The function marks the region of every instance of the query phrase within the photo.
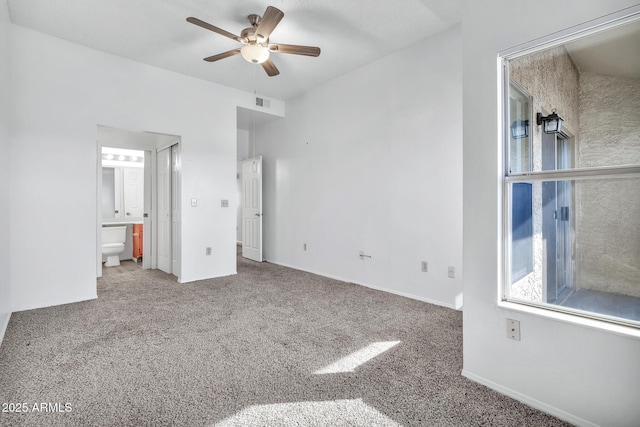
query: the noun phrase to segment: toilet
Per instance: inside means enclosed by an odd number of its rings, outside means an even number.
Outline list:
[[[110,226],[108,227],[102,226],[102,255],[107,257],[105,264],[105,267],[117,266],[120,265],[119,254],[124,251],[126,236],[126,226]]]

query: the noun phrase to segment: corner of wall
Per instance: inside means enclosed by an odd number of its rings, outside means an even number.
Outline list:
[[[0,345],[1,347],[5,334],[10,319],[11,313],[0,313]]]
[[[4,94],[10,93],[9,78],[10,74],[9,65],[10,59],[9,55],[10,49],[9,43],[10,31],[10,24],[7,1],[2,1],[0,5],[0,91],[3,95],[0,99],[0,150],[3,154],[0,158],[0,279],[0,344],[2,343],[11,313],[11,276],[10,261],[11,253],[9,245],[11,229],[10,224],[10,137],[8,116],[10,103],[9,97]]]

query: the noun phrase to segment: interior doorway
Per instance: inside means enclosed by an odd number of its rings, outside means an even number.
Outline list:
[[[97,169],[97,187],[96,230],[97,234],[96,263],[96,277],[102,277],[102,251],[103,197],[102,148],[104,146],[133,150],[139,150],[144,152],[144,184],[143,207],[140,213],[143,220],[142,246],[144,250],[142,257],[142,267],[146,269],[156,269],[158,262],[157,255],[158,251],[157,210],[157,152],[175,145],[178,151],[179,136],[149,132],[142,132],[97,125],[97,150],[98,154]],[[175,230],[170,241],[172,245],[171,272],[179,278],[180,270],[180,252],[179,239],[176,235],[179,231],[179,171],[179,155],[175,174],[175,188],[172,194],[176,198],[169,201],[174,204],[176,212],[173,214],[174,222],[172,226]],[[125,223],[129,220],[125,215],[121,221]]]
[[[256,149],[256,130],[276,120],[281,119],[281,117],[264,112],[245,108],[237,107],[237,208],[236,239],[239,252],[246,258],[260,262],[264,260],[263,246],[268,237],[263,232],[263,200],[262,196],[263,184],[263,159]]]

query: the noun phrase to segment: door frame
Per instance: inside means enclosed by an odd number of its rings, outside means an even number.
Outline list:
[[[180,193],[181,187],[181,149],[180,140],[165,144],[156,148],[153,155],[155,167],[154,178],[154,188],[152,194],[156,195],[152,215],[156,249],[153,259],[155,263],[153,268],[158,268],[158,253],[157,246],[159,241],[158,198],[158,194],[160,187],[158,176],[159,169],[158,154],[164,150],[168,150],[169,160],[169,211],[169,241],[168,246],[170,254],[170,273],[177,277],[180,282],[181,266],[181,241],[180,237],[181,221],[181,197]]]
[[[143,256],[143,269],[157,269],[156,253],[157,231],[155,227],[157,220],[156,213],[157,209],[155,196],[157,189],[157,175],[156,152],[163,147],[168,147],[181,142],[181,136],[143,131],[133,131],[123,128],[100,125],[98,127],[140,135],[139,140],[111,140],[103,144],[98,131],[96,138],[96,181],[97,185],[96,212],[96,278],[102,277],[102,146],[127,149],[140,150],[145,152],[145,213],[150,214],[145,221],[145,228],[152,231],[143,233],[144,238],[143,245],[147,257]],[[146,161],[150,161],[150,168],[146,167]],[[181,265],[181,258],[178,258],[178,265]],[[179,255],[182,247],[178,246]]]
[[[241,201],[242,211],[242,256],[249,259],[259,262],[264,261],[263,246],[263,201],[262,192],[263,170],[263,160],[261,155],[242,160],[242,173],[241,177],[242,183]],[[246,207],[247,197],[247,189],[254,181],[246,172],[247,166],[258,163],[257,172],[259,176],[259,186],[257,198],[257,206]],[[249,239],[249,233],[254,229],[248,230],[246,218],[254,219],[258,223],[257,238],[257,248],[247,248],[248,238],[253,245],[255,239]]]

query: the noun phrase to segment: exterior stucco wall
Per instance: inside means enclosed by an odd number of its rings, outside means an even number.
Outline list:
[[[533,159],[532,169],[538,171],[542,169],[542,127],[535,124],[535,112],[541,112],[546,116],[554,110],[564,119],[563,128],[568,134],[574,136],[573,147],[579,145],[576,137],[580,128],[579,101],[579,80],[578,71],[564,47],[559,46],[516,58],[510,61],[509,66],[510,77],[522,86],[533,97],[533,121],[531,127]],[[542,183],[534,183],[532,190],[533,202],[533,272],[512,285],[511,296],[532,301],[543,301],[545,297],[543,287],[544,249],[542,234]]]
[[[605,181],[585,181],[576,183],[576,232],[577,236],[576,283],[583,288],[640,297],[640,179]],[[590,167],[631,164],[640,164],[640,79],[612,77],[588,73],[580,73],[580,142],[577,155],[577,167]]]

